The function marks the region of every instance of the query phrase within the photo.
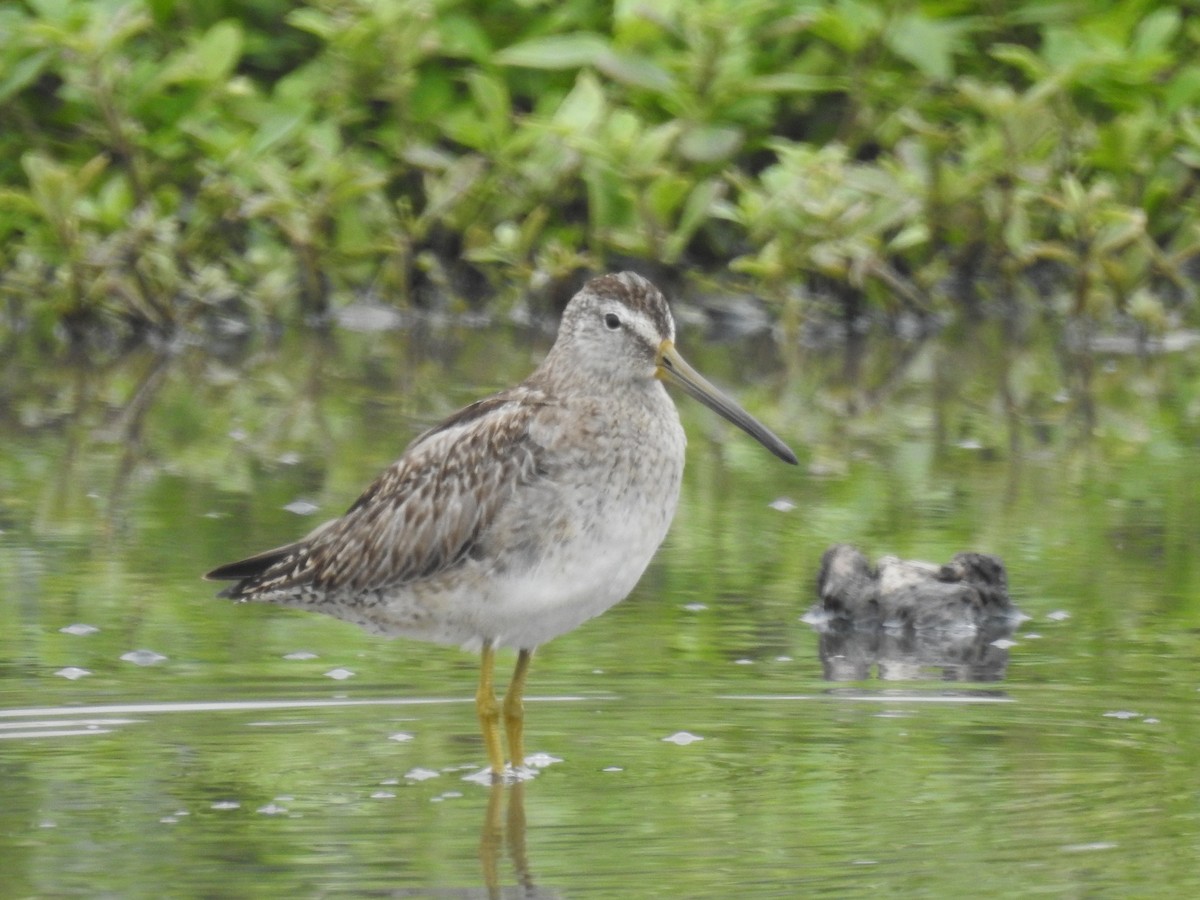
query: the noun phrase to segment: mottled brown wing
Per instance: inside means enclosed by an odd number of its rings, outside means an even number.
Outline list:
[[[223,595],[244,599],[308,587],[323,591],[364,592],[432,577],[471,556],[496,513],[525,484],[538,477],[540,448],[529,438],[529,423],[544,401],[539,391],[518,387],[469,406],[418,438],[400,459],[383,472],[341,518],[325,524],[299,542],[215,570],[209,577],[242,579]],[[253,563],[263,566],[256,574]]]

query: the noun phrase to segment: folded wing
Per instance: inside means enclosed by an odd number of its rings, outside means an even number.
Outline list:
[[[323,524],[301,540],[212,570],[206,578],[237,581],[220,596],[250,600],[310,591],[360,593],[397,586],[442,574],[470,557],[482,555],[481,546],[500,508],[541,473],[540,449],[528,434],[531,420],[543,403],[540,393],[528,388],[516,388],[472,404],[417,439],[400,459],[383,472],[342,517]]]

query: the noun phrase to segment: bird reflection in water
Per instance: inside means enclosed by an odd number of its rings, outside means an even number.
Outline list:
[[[526,841],[525,784],[520,781],[508,784],[497,782],[491,784],[480,840],[479,855],[487,899],[492,900],[507,897],[518,897],[527,900],[558,898],[558,893],[535,885],[529,864]],[[516,877],[516,886],[508,890],[502,886],[501,871],[501,855],[506,851]],[[507,809],[504,802],[507,793]]]

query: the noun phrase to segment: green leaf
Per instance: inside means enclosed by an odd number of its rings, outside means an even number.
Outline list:
[[[583,178],[587,191],[589,230],[593,238],[602,236],[607,232],[619,226],[627,216],[627,206],[621,198],[622,181],[616,173],[595,161],[589,161],[584,167]]]
[[[1031,80],[1035,81],[1046,77],[1049,73],[1050,69],[1044,60],[1027,47],[1015,44],[999,43],[990,48],[989,53],[992,57],[1019,70]]]
[[[204,80],[212,82],[223,80],[229,76],[241,55],[243,44],[243,33],[240,23],[232,20],[217,22],[196,44],[194,50],[198,68]]]
[[[0,188],[0,209],[10,214],[37,214],[38,208],[29,194],[8,188]]]
[[[1171,113],[1175,113],[1186,108],[1192,107],[1200,103],[1200,66],[1192,65],[1179,70],[1165,87],[1163,92],[1166,110]]]
[[[1043,37],[1042,56],[1052,68],[1069,70],[1075,67],[1090,67],[1107,60],[1106,55],[1088,44],[1075,28],[1056,27],[1046,29]]]
[[[486,74],[481,71],[474,71],[467,75],[468,88],[478,110],[486,124],[493,140],[500,141],[509,129],[512,121],[512,113],[511,102],[506,83],[499,76]]]
[[[928,226],[922,222],[913,222],[900,230],[888,243],[888,249],[892,252],[901,252],[928,243],[929,237]]]
[[[69,179],[65,169],[54,161],[33,150],[22,155],[21,162],[30,186],[31,195],[45,215],[52,208],[56,209],[65,207],[70,193]]]
[[[707,179],[696,185],[687,198],[680,214],[676,228],[666,243],[665,250],[666,262],[670,263],[676,261],[686,248],[687,244],[708,218],[714,205],[723,196],[725,189],[724,183],[715,179]]]
[[[53,52],[49,50],[44,50],[25,57],[14,64],[0,81],[0,104],[10,97],[18,93],[35,80],[41,73],[53,56]]]
[[[607,121],[606,135],[610,148],[614,150],[628,150],[643,130],[643,124],[637,115],[628,109],[621,108],[614,111]]]
[[[928,77],[943,81],[950,80],[954,76],[953,54],[957,46],[961,25],[938,21],[915,13],[898,18],[892,27],[884,31],[884,40],[894,53],[909,62]]]
[[[289,140],[300,131],[307,121],[306,115],[288,110],[282,109],[269,114],[259,127],[247,149],[251,157],[256,157]]]
[[[1133,40],[1132,49],[1135,56],[1141,58],[1168,51],[1170,43],[1179,32],[1181,22],[1178,8],[1159,8],[1150,13],[1139,23]]]
[[[224,20],[216,24],[186,48],[173,54],[167,61],[158,79],[160,86],[194,81],[213,83],[224,80],[229,76],[241,55],[243,42],[243,34],[240,24],[231,20]]]
[[[592,73],[584,71],[580,73],[572,90],[564,99],[555,113],[553,120],[554,124],[574,133],[586,132],[597,126],[604,116],[606,103],[605,96],[597,78]]]
[[[1114,221],[1105,224],[1097,230],[1094,242],[1097,253],[1114,253],[1125,246],[1138,240],[1145,235],[1146,217],[1141,209],[1122,209],[1114,217]]]
[[[28,151],[21,156],[21,163],[30,185],[30,194],[44,217],[58,227],[74,214],[77,201],[109,163],[106,155],[97,155],[80,166],[65,166],[35,151]]]
[[[579,32],[570,34],[546,36],[512,45],[498,52],[493,60],[502,65],[544,69],[572,69],[594,64],[604,54],[611,51],[608,44],[600,35],[588,32]]]
[[[465,58],[484,63],[492,57],[494,50],[487,33],[476,19],[461,15],[448,15],[439,19],[438,26],[441,45],[440,50],[445,56]]]
[[[443,110],[451,107],[456,101],[456,85],[448,72],[442,69],[422,68],[418,74],[418,79],[409,94],[406,112],[414,122],[437,122]]]
[[[604,74],[616,81],[632,86],[663,93],[669,93],[675,89],[675,82],[670,74],[647,58],[605,50],[598,55],[595,61],[596,68]]]
[[[457,106],[445,112],[439,124],[440,131],[454,141],[467,147],[479,150],[489,145],[488,127],[480,118],[477,111],[467,106]]]
[[[665,223],[683,203],[689,195],[690,181],[678,175],[665,175],[656,179],[644,190],[643,195],[646,207],[650,210],[657,220],[657,224]]]
[[[848,53],[857,53],[882,27],[881,10],[873,5],[855,0],[840,0],[827,6],[814,16],[810,27],[812,33]]]
[[[328,41],[338,32],[339,28],[330,15],[323,12],[309,8],[305,8],[291,11],[286,17],[287,23],[298,30],[307,32]]]
[[[744,134],[741,128],[702,124],[689,127],[679,141],[678,150],[681,156],[691,161],[708,163],[728,160],[740,148],[744,140]]]

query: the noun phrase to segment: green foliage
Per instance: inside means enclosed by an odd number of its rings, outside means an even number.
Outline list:
[[[423,284],[538,284],[632,258],[716,274],[731,269],[796,316],[811,314],[813,298],[833,301],[844,314],[905,308],[922,312],[1029,294],[1020,277],[1032,269],[1050,277],[1060,313],[1105,319],[1116,313],[1160,329],[1190,312],[1195,288],[1188,267],[1200,253],[1195,174],[1200,165],[1198,22],[1171,8],[1140,2],[1026,2],[987,10],[937,2],[668,0],[657,4],[456,0],[337,0],[195,5],[166,0],[30,0],[0,8],[0,286],[13,321],[64,322],[76,330],[101,320],[167,332],[235,303],[251,316],[318,315],[366,290],[406,304]]]

